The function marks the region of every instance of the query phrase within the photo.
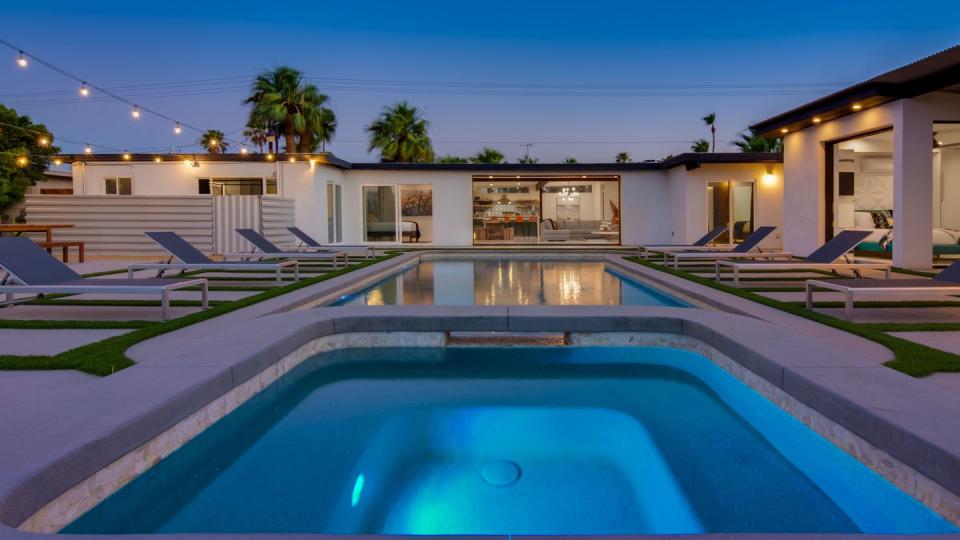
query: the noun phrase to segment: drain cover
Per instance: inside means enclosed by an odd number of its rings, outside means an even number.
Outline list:
[[[481,475],[485,482],[493,486],[500,487],[505,487],[513,484],[521,477],[521,470],[519,465],[513,462],[504,460],[505,461],[497,461],[489,463],[483,466],[481,470]]]

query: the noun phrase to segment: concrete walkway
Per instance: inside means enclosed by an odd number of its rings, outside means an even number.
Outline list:
[[[33,401],[43,401],[46,397],[82,388],[101,379],[100,377],[73,370],[31,371],[0,371],[0,410],[7,411],[23,407],[27,403]]]
[[[130,330],[120,329],[0,329],[0,355],[10,355],[25,356],[32,355],[51,356],[84,345],[129,332]]]

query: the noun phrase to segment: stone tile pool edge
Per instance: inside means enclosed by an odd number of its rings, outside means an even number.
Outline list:
[[[34,530],[55,530],[74,513],[94,504],[159,460],[299,363],[327,347],[383,345],[443,345],[448,331],[570,332],[570,342],[582,345],[666,344],[692,349],[705,355],[909,493],[957,524],[960,507],[956,493],[960,463],[958,433],[940,401],[950,396],[910,396],[910,378],[762,322],[733,315],[680,308],[592,307],[481,307],[394,306],[381,308],[332,308],[287,313],[263,318],[211,337],[183,352],[126,370],[139,376],[105,378],[102,383],[131,385],[127,390],[143,399],[145,409],[111,418],[114,429],[75,430],[55,454],[38,460],[30,441],[14,441],[20,447],[2,460],[4,478],[18,478],[17,482],[0,486],[0,520],[27,525]],[[149,384],[159,374],[200,373],[189,388]],[[843,382],[869,385],[871,393],[839,394],[821,374],[840,374]],[[81,422],[90,409],[65,411],[65,422]],[[31,535],[3,527],[1,537]],[[940,422],[919,426],[919,420],[938,415]],[[276,336],[265,344],[262,335]],[[942,487],[928,478],[941,478]]]

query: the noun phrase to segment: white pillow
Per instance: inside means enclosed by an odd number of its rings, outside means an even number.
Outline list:
[[[860,229],[871,229],[875,228],[875,226],[871,214],[868,212],[855,212],[854,217],[854,224],[855,228]]]

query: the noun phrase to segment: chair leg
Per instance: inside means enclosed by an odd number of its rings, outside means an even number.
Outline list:
[[[853,295],[852,291],[847,290],[845,294],[844,305],[844,318],[848,321],[852,321],[853,315],[854,304],[853,303]]]
[[[806,309],[811,310],[813,309],[813,288],[810,283],[806,283],[805,300]]]
[[[161,292],[161,320],[165,322],[168,318],[169,312],[169,290],[165,289]]]
[[[202,298],[202,309],[209,309],[209,293],[208,282],[204,281],[202,285],[202,292],[201,290]]]
[[[294,265],[294,279],[295,281],[299,281],[300,277],[299,272],[299,261],[296,261]]]
[[[275,272],[275,279],[277,287],[282,285],[282,267],[278,265]]]
[[[737,266],[733,266],[733,270],[734,286],[738,288],[739,288],[740,284],[739,280],[740,278],[739,271],[739,267]]]

